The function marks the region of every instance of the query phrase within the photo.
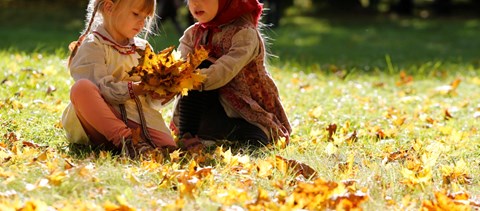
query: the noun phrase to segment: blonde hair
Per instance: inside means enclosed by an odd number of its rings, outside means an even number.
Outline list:
[[[96,28],[104,22],[103,14],[104,5],[106,0],[90,0],[87,9],[87,13],[85,23],[85,27],[77,41],[70,43],[69,48],[71,52],[70,57],[69,55],[68,65],[70,65],[72,59],[75,55],[79,47],[85,38],[91,30]],[[143,0],[144,4],[142,10],[147,12],[149,16],[143,29],[141,33],[144,34],[145,40],[149,34],[154,34],[153,30],[156,23],[155,24],[156,17],[155,19],[156,0]],[[114,3],[116,7],[127,2],[137,1],[139,0],[109,0]],[[97,14],[100,13],[100,15]]]

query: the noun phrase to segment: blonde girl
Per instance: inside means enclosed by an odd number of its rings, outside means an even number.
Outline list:
[[[158,109],[162,104],[164,99],[146,92],[138,85],[134,79],[128,77],[127,70],[138,64],[138,49],[145,49],[149,42],[136,36],[142,33],[148,34],[153,23],[156,5],[155,0],[90,0],[88,7],[86,28],[76,43],[72,44],[72,51],[69,61],[69,71],[75,82],[70,91],[70,104],[65,110],[62,117],[62,122],[69,141],[73,143],[88,144],[118,152],[123,152],[130,157],[135,158],[147,151],[157,148],[176,148],[176,144]]]
[[[180,40],[179,49],[184,57],[199,46],[205,46],[210,52],[210,58],[201,65],[200,71],[208,76],[200,90],[189,92],[187,96],[181,98],[176,105],[173,120],[171,127],[178,132],[181,138],[180,143],[187,148],[196,148],[201,145],[200,139],[217,140],[229,140],[247,143],[264,145],[283,137],[288,140],[291,132],[291,127],[279,97],[278,90],[265,65],[265,49],[264,42],[258,28],[260,18],[263,7],[257,0],[188,0],[188,7],[191,14],[198,22],[187,29]]]

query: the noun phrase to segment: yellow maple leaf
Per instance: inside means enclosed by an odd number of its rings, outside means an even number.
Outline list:
[[[468,173],[468,168],[466,163],[462,158],[461,160],[457,162],[454,166],[442,166],[441,169],[443,181],[444,184],[450,184],[451,182],[455,182],[461,184],[471,184],[472,182],[472,178]]]
[[[60,185],[64,179],[68,176],[65,171],[56,171],[47,177],[48,179],[50,184],[52,184],[56,186]]]
[[[171,157],[169,158],[173,161],[171,162],[175,162],[179,160],[180,158],[180,150],[176,150],[174,151],[168,155]]]
[[[271,176],[273,171],[273,166],[271,162],[262,160],[260,160],[256,162],[257,176],[261,178],[266,178]]]
[[[208,58],[208,51],[203,48],[196,49],[192,54],[189,53],[186,60],[182,59],[180,52],[176,51],[173,46],[167,48],[156,54],[152,50],[148,45],[144,51],[139,51],[141,57],[137,66],[126,72],[132,79],[136,79],[140,78],[141,84],[144,90],[153,91],[162,96],[167,96],[173,94],[179,94],[186,95],[188,91],[196,87],[199,87],[206,77],[196,69],[202,61]]]
[[[417,185],[423,185],[430,182],[432,178],[432,174],[431,169],[427,168],[425,168],[419,171],[413,171],[406,168],[402,168],[401,172],[404,178],[405,179],[400,182],[411,188],[413,188]]]

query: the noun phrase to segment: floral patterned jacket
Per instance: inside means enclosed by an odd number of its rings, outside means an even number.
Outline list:
[[[280,99],[278,90],[271,76],[268,72],[265,65],[265,48],[263,40],[259,32],[253,24],[243,19],[239,19],[227,24],[221,26],[221,31],[215,33],[212,39],[210,56],[216,59],[215,63],[208,68],[199,70],[208,76],[204,84],[204,89],[207,90],[219,89],[221,103],[229,117],[240,117],[261,128],[268,134],[272,140],[276,140],[280,137],[289,138],[292,129]],[[184,57],[190,52],[194,51],[194,46],[199,34],[199,25],[192,25],[184,34],[180,40],[179,49]],[[176,118],[174,113],[174,123]],[[206,38],[200,38],[204,41]]]

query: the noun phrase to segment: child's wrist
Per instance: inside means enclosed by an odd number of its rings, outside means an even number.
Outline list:
[[[204,89],[204,83],[200,83],[202,84],[199,84],[193,87],[193,90],[198,90],[196,91],[202,92]]]
[[[136,95],[135,92],[134,88],[132,87],[134,86],[133,83],[134,82],[129,81],[128,83],[127,81],[128,91],[129,95],[131,99],[134,99]]]
[[[131,99],[134,99],[136,95],[137,96],[143,95],[147,93],[143,88],[144,87],[140,85],[132,82],[130,82],[132,81],[128,82],[128,91]]]

